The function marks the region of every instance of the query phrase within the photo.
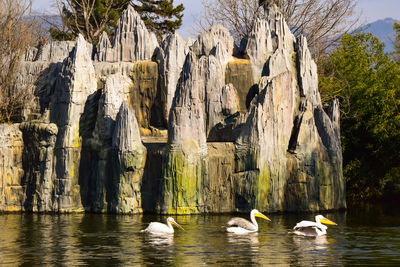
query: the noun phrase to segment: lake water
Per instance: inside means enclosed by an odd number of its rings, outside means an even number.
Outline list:
[[[232,215],[178,216],[174,217],[187,231],[176,230],[174,235],[167,237],[153,237],[139,232],[152,221],[165,221],[166,217],[151,215],[124,216],[89,214],[56,215],[24,214],[0,214],[0,266],[66,265],[121,266],[151,265],[176,266],[189,265],[194,266],[215,264],[221,266],[241,265],[246,266],[275,264],[297,266],[324,266],[385,265],[400,266],[400,210],[397,205],[385,205],[370,207],[353,207],[344,212],[323,214],[340,225],[328,227],[328,233],[325,237],[311,238],[295,237],[286,233],[299,221],[313,218],[316,214],[271,214],[267,216],[273,221],[269,222],[258,219],[260,228],[258,233],[243,235],[228,234],[223,227]],[[248,213],[239,215],[248,218]]]

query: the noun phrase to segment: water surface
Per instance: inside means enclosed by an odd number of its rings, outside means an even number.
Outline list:
[[[166,237],[156,237],[139,233],[152,221],[165,221],[166,217],[153,215],[122,216],[91,214],[54,215],[32,214],[0,214],[0,265],[9,266],[22,265],[26,266],[43,265],[90,265],[97,266],[156,265],[173,266],[190,265],[194,266],[216,264],[223,266],[240,265],[259,265],[276,264],[298,266],[400,265],[400,209],[387,206],[382,206],[350,208],[345,212],[323,214],[340,225],[329,227],[327,236],[316,238],[305,238],[288,235],[288,231],[299,221],[312,218],[317,214],[298,214],[268,215],[273,222],[268,222],[258,219],[260,228],[258,233],[243,235],[228,234],[223,227],[232,215],[176,216],[176,221],[182,225],[186,231],[176,230],[174,235]],[[239,216],[248,217],[247,213]]]

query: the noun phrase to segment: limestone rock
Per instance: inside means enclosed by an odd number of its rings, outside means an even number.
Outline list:
[[[80,194],[78,179],[81,145],[81,140],[79,126],[79,119],[84,110],[85,103],[88,97],[95,92],[97,87],[94,69],[91,58],[91,45],[87,43],[81,35],[79,35],[75,47],[68,58],[64,61],[62,71],[56,82],[56,90],[51,100],[50,113],[50,120],[58,126],[58,133],[55,148],[55,153],[56,161],[55,163],[56,177],[54,182],[55,186],[55,210],[63,211],[78,210],[82,209],[81,205]]]
[[[191,48],[191,49],[197,56],[214,54],[218,53],[220,56],[219,61],[225,64],[233,59],[232,58],[234,47],[234,41],[228,30],[223,26],[218,24],[211,27],[211,29],[207,32],[200,34],[198,38],[194,43]],[[222,50],[219,52],[215,52],[217,50]]]
[[[229,62],[226,67],[225,74],[225,84],[232,84],[236,91],[238,96],[239,102],[239,112],[246,112],[250,104],[250,102],[253,98],[258,92],[254,83],[252,69],[251,65],[249,60],[245,59],[234,58],[234,60]]]
[[[95,131],[97,135],[100,140],[111,140],[113,136],[114,132],[116,118],[120,108],[123,101],[127,101],[127,96],[131,86],[132,86],[132,82],[129,78],[118,73],[119,74],[114,74],[107,77],[105,83],[99,102],[99,109]]]
[[[339,105],[335,100],[326,112],[323,108],[318,90],[317,71],[304,37],[294,38],[277,8],[272,5],[266,10],[267,18],[257,21],[250,37],[242,42],[235,55],[243,58],[233,58],[234,44],[229,32],[221,26],[215,26],[194,41],[183,41],[178,34],[169,35],[159,48],[155,36],[146,29],[138,14],[130,6],[122,15],[113,41],[103,33],[92,62],[93,48],[79,35],[76,42],[53,42],[28,51],[18,73],[20,86],[31,84],[38,97],[38,105],[21,125],[0,125],[0,211],[105,212],[124,213],[155,212],[178,214],[218,212],[248,211],[255,208],[266,211],[312,211],[344,208],[346,206],[340,142]],[[168,144],[165,131],[168,124]]]
[[[220,97],[220,101],[222,109],[222,114],[226,116],[229,116],[234,114],[240,110],[239,99],[236,90],[232,84],[226,84],[222,89],[222,93]]]
[[[171,110],[169,119],[168,136],[168,149],[166,157],[163,164],[164,182],[162,191],[164,195],[161,205],[161,211],[164,213],[175,213],[179,214],[198,213],[204,211],[204,201],[202,187],[203,182],[207,173],[207,153],[206,138],[204,126],[203,112],[200,93],[202,88],[198,82],[199,76],[199,72],[197,56],[190,51],[186,59]]]
[[[141,128],[149,129],[151,124],[157,126],[162,125],[163,118],[162,109],[160,101],[160,89],[158,86],[158,68],[157,63],[150,61],[141,61],[134,64],[131,70],[130,77],[132,81],[132,85],[129,89],[128,104],[135,109],[136,117]]]
[[[24,171],[22,163],[22,159],[24,146],[22,135],[22,133],[19,129],[19,125],[17,124],[10,125],[6,124],[0,124],[0,211],[22,211],[25,200],[25,189],[23,185],[23,179]]]
[[[62,62],[69,54],[75,46],[75,41],[51,41],[37,48],[29,48],[25,55],[25,61],[43,61],[51,63],[52,62]]]
[[[298,81],[300,89],[300,96],[307,96],[307,98],[313,106],[321,105],[321,100],[320,95],[318,89],[318,83],[317,68],[315,63],[312,59],[310,51],[309,51],[306,38],[303,36],[298,36],[296,45],[297,51],[297,61],[298,77]]]
[[[286,153],[293,124],[294,99],[286,96],[292,95],[292,82],[293,76],[289,71],[267,81],[266,87],[259,87],[263,88],[259,95],[255,98],[247,115],[246,122],[246,126],[244,126],[240,136],[235,142],[238,153],[239,161],[236,167],[236,172],[247,172],[253,177],[251,182],[253,191],[254,206],[264,210],[279,210],[280,208],[273,205],[280,204],[279,187],[282,187],[278,183],[285,180],[285,171],[286,165],[285,161]]]
[[[53,160],[54,150],[58,130],[56,125],[52,124],[37,122],[25,122],[20,125],[20,128],[23,134],[24,144],[23,159],[24,177],[26,184],[26,199],[24,205],[25,210],[41,212],[52,212],[54,203],[52,199],[53,193],[53,176],[54,158]]]
[[[118,22],[117,28],[114,35],[114,39],[111,44],[106,33],[102,33],[97,50],[96,58],[98,61],[115,62],[121,61],[128,62],[143,60],[148,60],[152,58],[154,51],[158,46],[157,38],[154,33],[149,32],[138,14],[130,4],[127,9],[123,11]]]
[[[254,80],[257,82],[260,76],[269,75],[265,65],[266,61],[272,54],[278,50],[290,59],[286,61],[291,61],[291,55],[294,50],[295,37],[291,32],[285,21],[283,16],[274,5],[266,11],[267,15],[266,19],[258,19],[256,22],[248,39],[245,51],[246,56],[249,58],[253,69]],[[270,71],[276,70],[274,69]]]
[[[187,53],[188,55],[190,42],[184,41],[176,31],[175,33],[167,36],[163,41],[161,45],[161,49],[158,50],[157,56],[157,60],[159,68],[160,81],[161,89],[161,96],[163,104],[165,117],[164,118],[165,122],[167,122],[173,99],[174,98],[177,85],[183,66]]]
[[[116,126],[113,137],[112,144],[114,156],[114,178],[112,184],[114,188],[114,196],[111,202],[111,210],[118,213],[138,213],[142,212],[141,203],[141,182],[144,170],[146,159],[146,149],[143,145],[140,139],[140,133],[134,110],[128,106],[126,102],[123,102],[121,106],[117,117]]]
[[[245,51],[247,56],[251,62],[251,65],[253,70],[254,80],[257,81],[262,73],[265,63],[268,58],[273,52],[273,48],[271,32],[270,27],[267,21],[258,19],[255,23],[247,41],[247,45]]]

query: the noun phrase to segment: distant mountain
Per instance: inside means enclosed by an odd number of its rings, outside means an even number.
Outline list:
[[[361,31],[366,33],[370,32],[371,33],[380,39],[380,41],[384,43],[385,45],[385,53],[389,53],[394,51],[393,44],[394,43],[392,43],[395,38],[395,34],[393,28],[393,24],[396,22],[400,23],[400,21],[392,18],[384,18],[386,19],[376,21],[363,26],[357,30],[355,31]]]

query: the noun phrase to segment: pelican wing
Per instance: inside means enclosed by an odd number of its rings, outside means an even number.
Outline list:
[[[318,234],[317,227],[311,226],[307,227],[302,227],[294,228],[296,229],[292,232],[295,234],[305,236],[318,236]]]
[[[297,228],[310,227],[315,227],[319,225],[315,222],[309,221],[302,221],[298,223],[297,223],[293,229],[296,230]]]
[[[143,230],[142,231],[142,232],[153,233],[171,233],[171,229],[165,224],[157,222],[151,222],[147,228]],[[173,230],[172,231],[173,233]]]
[[[293,229],[293,233],[298,235],[309,236],[316,236],[320,235],[325,231],[327,227],[323,225],[316,222],[308,221],[302,221],[296,224],[296,225]]]
[[[235,218],[230,219],[227,224],[230,226],[235,226],[240,227],[249,231],[255,231],[257,230],[256,226],[249,221],[243,218],[237,217],[233,217]]]

